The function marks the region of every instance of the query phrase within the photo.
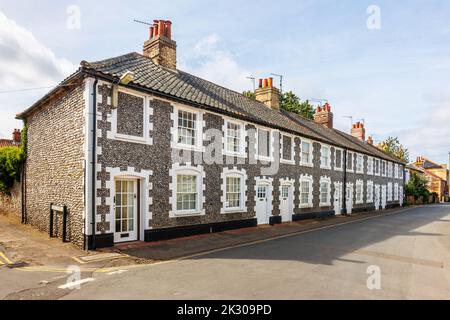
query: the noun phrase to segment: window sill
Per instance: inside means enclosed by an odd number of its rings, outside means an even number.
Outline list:
[[[256,158],[256,160],[264,162],[274,162],[274,158],[262,156],[257,155]]]
[[[295,160],[290,160],[280,159],[280,163],[287,164],[295,165]]]
[[[335,166],[334,171],[341,172],[343,171],[343,168],[336,168]]]
[[[300,205],[299,207],[300,209],[304,209],[313,208],[313,204],[307,204],[305,205]]]
[[[331,166],[321,166],[320,169],[327,170],[331,170],[332,169]]]
[[[192,146],[179,144],[175,144],[174,148],[177,149],[192,151],[197,152],[204,152],[205,150],[205,148],[204,147],[196,146]]]
[[[225,214],[241,213],[245,213],[247,212],[247,208],[229,208],[225,209],[222,209],[221,214],[227,215]]]
[[[238,153],[228,152],[229,151],[223,153],[223,155],[227,157],[242,158],[246,159],[247,157],[248,156],[244,153]]]
[[[304,167],[308,167],[313,168],[314,167],[313,163],[300,163],[300,165]]]
[[[175,212],[171,212],[171,217],[173,218],[190,217],[201,216],[205,213],[202,211],[188,211],[180,212],[182,211],[177,211]]]
[[[119,141],[135,143],[146,144],[152,144],[152,139],[149,139],[141,137],[124,135],[120,134],[116,134],[115,136],[114,134],[114,139]]]
[[[329,203],[321,203],[320,202],[319,207],[331,207],[331,202]]]

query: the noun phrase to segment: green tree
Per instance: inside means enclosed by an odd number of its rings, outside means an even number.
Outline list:
[[[285,110],[298,114],[306,118],[310,119],[314,119],[314,115],[315,111],[313,106],[307,101],[302,102],[298,96],[291,91],[282,94],[281,96],[280,107]]]
[[[9,194],[10,190],[14,184],[15,181],[20,181],[20,170],[21,164],[23,160],[23,154],[21,148],[17,147],[4,147],[0,149],[0,192],[5,194]]]
[[[428,186],[428,180],[424,177],[415,172],[414,171],[411,175],[410,179],[406,185],[405,187],[406,195],[409,196],[413,196],[416,198],[422,196],[426,199],[428,199],[429,194],[430,194],[427,188]]]
[[[405,161],[405,162],[409,162],[409,153],[408,149],[403,146],[400,142],[398,138],[399,137],[388,137],[387,139],[379,144],[378,147],[385,152]]]
[[[253,91],[252,91],[248,90],[250,91],[245,91],[244,90],[243,95],[249,98],[254,99],[256,98],[255,92]]]

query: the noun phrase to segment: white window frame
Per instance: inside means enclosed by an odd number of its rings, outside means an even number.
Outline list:
[[[379,159],[374,158],[374,175],[376,176],[380,176],[381,174],[381,160]],[[378,167],[376,166],[376,162],[378,162]]]
[[[320,144],[321,148],[320,149],[320,168],[322,169],[326,169],[331,170],[331,146],[324,144]],[[328,149],[328,163],[327,165],[323,164],[322,160],[323,156],[323,150],[324,148]]]
[[[394,201],[399,201],[399,185],[400,184],[396,183],[394,185]]]
[[[305,139],[301,139],[300,144],[300,165],[302,166],[309,167],[313,167],[314,165],[314,158],[313,160],[314,152],[313,153],[314,146],[312,140]],[[304,162],[303,153],[303,143],[308,143],[310,147],[309,154],[309,162]]]
[[[363,204],[364,202],[364,184],[363,180],[359,180],[359,178],[356,182],[355,187],[355,204]],[[360,191],[360,198],[358,201],[358,190],[359,186],[361,188]]]
[[[374,173],[374,158],[369,156],[367,158],[367,174],[369,175],[373,175]]]
[[[289,134],[283,133],[281,133],[280,136],[280,161],[281,163],[290,164],[295,164],[295,136]],[[283,156],[283,147],[284,137],[287,137],[291,139],[291,159],[284,159]]]
[[[300,196],[300,203],[299,207],[302,208],[312,208],[313,206],[313,177],[310,175],[301,175],[300,178],[299,194]],[[308,203],[304,204],[302,202],[302,182],[308,182],[309,184],[309,188]]]
[[[245,158],[247,157],[246,152],[246,144],[247,146],[246,140],[247,136],[245,127],[246,125],[244,122],[227,119],[225,119],[224,124],[222,129],[223,133],[223,153],[225,156],[240,157]],[[239,125],[239,136],[240,134],[239,141],[239,151],[237,152],[229,151],[228,148],[228,125],[230,124]]]
[[[260,127],[256,127],[256,160],[265,161],[271,162],[274,161],[274,134],[275,130],[271,129],[272,128]],[[259,155],[259,131],[262,130],[269,132],[269,156],[263,156]]]
[[[143,99],[143,137],[134,136],[123,134],[117,133],[118,117],[118,108],[113,108],[111,112],[111,131],[107,131],[107,139],[136,143],[151,145],[153,144],[153,140],[150,136],[150,133],[153,129],[153,123],[150,122],[150,116],[153,115],[153,109],[151,106],[151,99],[149,96],[124,88],[119,88],[118,92],[134,96]],[[110,99],[108,96],[108,100]]]
[[[394,178],[398,179],[399,177],[399,166],[396,162],[394,165]]]
[[[222,183],[221,190],[222,188],[222,194],[221,199],[222,205],[221,214],[226,214],[242,212],[247,212],[247,206],[246,208],[247,200],[247,177],[246,170],[242,169],[238,170],[235,166],[234,169],[224,168],[221,175]],[[232,208],[228,208],[226,199],[227,191],[227,178],[240,178],[240,207]]]
[[[205,200],[204,193],[205,187],[204,183],[205,173],[202,166],[194,167],[189,163],[184,166],[175,163],[170,171],[170,175],[172,180],[169,186],[172,193],[170,200],[172,207],[171,211],[169,213],[169,217],[172,218],[190,216],[200,216],[205,215],[205,211],[204,206]],[[177,210],[177,177],[180,175],[190,175],[197,176],[197,208],[194,210],[182,210],[184,211]]]
[[[392,162],[388,162],[387,165],[387,175],[389,178],[393,178],[393,164]]]
[[[344,158],[344,150],[340,148],[334,147],[334,170],[337,171],[343,171],[343,166],[344,166],[343,162]],[[337,152],[335,151],[340,151],[341,153],[341,166],[339,167],[336,166],[336,162],[337,156],[336,157]]]
[[[387,162],[383,160],[381,160],[380,164],[380,168],[381,176],[383,177],[387,177]],[[383,166],[384,163],[384,174],[382,168]]]
[[[404,177],[404,169],[403,165],[399,165],[399,169],[398,176],[399,179],[403,179]]]
[[[355,153],[351,151],[347,151],[346,166],[346,171],[351,173],[354,172],[355,172],[355,162],[354,155]],[[351,158],[352,168],[353,169],[349,169],[348,166],[348,159]]]
[[[387,201],[389,202],[393,201],[393,186],[392,182],[388,182],[387,187]]]
[[[359,174],[364,174],[364,155],[357,153],[356,154],[355,172]],[[357,168],[360,167],[359,169]]]
[[[374,201],[374,184],[372,180],[368,180],[367,183],[367,188],[366,203],[373,203]]]
[[[404,201],[404,190],[402,185],[399,185],[399,199],[400,205],[403,205]]]
[[[323,176],[320,178],[319,191],[320,202],[319,206],[322,207],[330,207],[331,205],[331,178],[326,176]],[[322,202],[322,185],[323,183],[327,184],[327,193],[326,198],[327,196],[326,202]]]
[[[204,152],[206,148],[202,145],[205,137],[203,131],[205,126],[205,122],[203,120],[203,114],[200,110],[178,105],[174,105],[173,112],[171,116],[172,124],[172,148]],[[196,114],[196,128],[195,145],[187,145],[182,143],[178,143],[178,129],[179,111],[183,111],[189,113]]]

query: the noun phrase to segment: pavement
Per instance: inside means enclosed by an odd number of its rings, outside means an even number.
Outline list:
[[[394,210],[381,214],[369,214],[296,224],[236,231],[227,233],[175,240],[148,245],[130,244],[119,246],[116,251],[134,254],[127,259],[141,259],[148,263],[136,263],[128,265],[79,265],[79,273],[68,273],[64,270],[52,269],[44,265],[25,268],[11,268],[0,267],[0,299],[305,299],[450,299],[450,293],[450,205],[434,205],[430,206]],[[375,266],[381,273],[380,290],[371,290],[367,288],[368,272]]]

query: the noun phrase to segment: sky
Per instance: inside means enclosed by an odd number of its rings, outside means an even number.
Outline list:
[[[409,150],[412,161],[420,154],[440,163],[448,163],[450,147],[450,21],[450,0],[428,0],[369,1],[359,0],[227,1],[186,0],[156,1],[108,1],[0,0],[0,137],[10,137],[13,129],[22,127],[21,121],[15,120],[15,114],[29,107],[55,85],[77,69],[82,60],[95,61],[131,52],[141,52],[144,41],[148,39],[148,26],[133,22],[134,19],[149,21],[156,19],[165,19],[173,21],[173,37],[177,42],[178,68],[237,91],[251,90],[254,86],[246,77],[266,78],[272,73],[283,75],[283,90],[293,90],[302,99],[326,99],[331,104],[335,119],[335,128],[350,132],[350,115],[355,120],[364,119],[367,132],[377,143],[390,136],[398,137]]]

